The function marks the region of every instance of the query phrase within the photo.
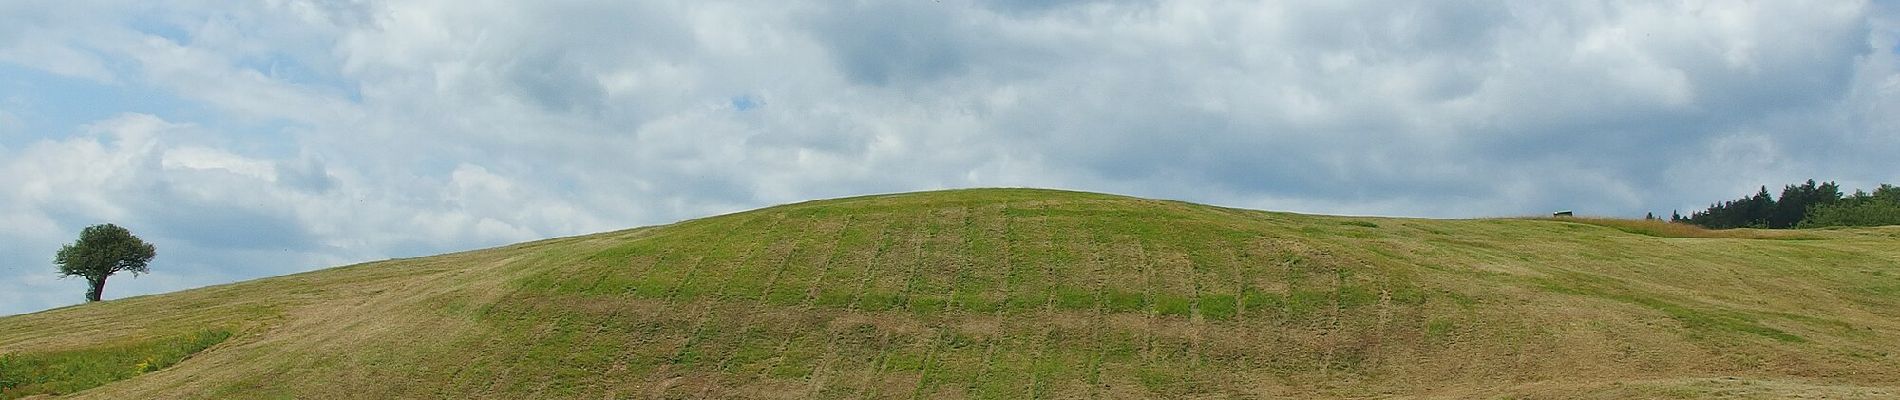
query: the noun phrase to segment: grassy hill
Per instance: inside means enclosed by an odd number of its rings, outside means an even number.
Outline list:
[[[1816,230],[1787,234],[1758,231],[1697,231],[1623,221],[1502,219],[1444,220],[1310,216],[1065,191],[982,189],[884,195],[806,202],[671,224],[422,258],[390,260],[154,296],[142,296],[0,319],[0,385],[15,380],[9,396],[77,390],[88,381],[119,380],[74,394],[86,398],[582,397],[591,398],[791,398],[1496,397],[1579,398],[1674,397],[1776,398],[1802,393],[1854,399],[1900,396],[1900,228]]]

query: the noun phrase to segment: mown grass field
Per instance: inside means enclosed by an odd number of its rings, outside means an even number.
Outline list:
[[[1618,221],[1513,219],[1445,220],[1311,216],[1052,190],[980,189],[884,195],[806,202],[672,224],[423,258],[391,260],[175,293],[110,301],[0,319],[0,354],[45,358],[214,330],[232,335],[172,366],[76,393],[89,398],[573,397],[596,398],[1269,398],[1273,397],[1558,398],[1779,398],[1802,393],[1849,399],[1900,396],[1900,228],[1812,230],[1793,235],[1743,230],[1706,234]]]

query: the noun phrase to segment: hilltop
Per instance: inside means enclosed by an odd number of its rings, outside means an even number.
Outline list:
[[[1750,234],[1751,230],[1680,232],[1598,220],[1445,220],[1317,216],[1237,209],[1100,194],[1032,189],[976,189],[869,196],[806,202],[655,226],[421,258],[389,260],[153,296],[144,296],[0,318],[0,350],[16,367],[86,360],[143,362],[124,379],[79,392],[81,398],[475,397],[704,398],[1441,397],[1780,397],[1800,393],[1855,399],[1900,395],[1900,227],[1805,230],[1790,234]]]

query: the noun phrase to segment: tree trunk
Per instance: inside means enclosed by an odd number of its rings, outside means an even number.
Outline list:
[[[103,276],[94,279],[88,279],[89,288],[86,294],[86,298],[88,302],[96,302],[101,300],[104,285],[107,277]]]

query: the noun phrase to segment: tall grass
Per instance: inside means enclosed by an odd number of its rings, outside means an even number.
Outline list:
[[[200,351],[227,339],[232,333],[227,330],[206,330],[195,333],[153,340],[55,352],[11,354],[0,355],[0,399],[12,399],[41,394],[55,395],[72,393],[157,370],[173,365]]]

